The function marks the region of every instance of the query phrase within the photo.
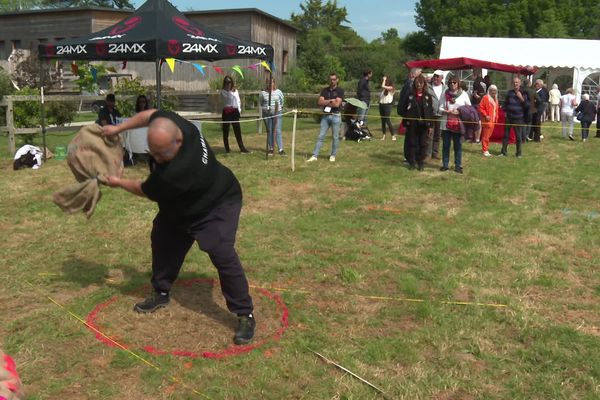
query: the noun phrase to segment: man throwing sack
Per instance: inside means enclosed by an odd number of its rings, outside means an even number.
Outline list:
[[[207,253],[218,272],[222,292],[229,310],[238,315],[238,325],[234,337],[234,343],[240,345],[249,343],[254,336],[255,322],[253,315],[253,305],[247,280],[234,246],[242,202],[242,193],[240,185],[233,173],[219,162],[203,137],[193,124],[172,112],[149,110],[137,114],[121,124],[104,126],[103,133],[107,137],[130,129],[148,126],[148,145],[151,158],[151,173],[144,182],[112,176],[107,179],[109,186],[120,187],[129,192],[149,199],[158,203],[159,211],[154,220],[151,236],[152,260],[152,279],[153,292],[145,301],[135,304],[134,312],[149,313],[167,305],[170,299],[169,293],[173,283],[177,278],[185,257],[195,240],[201,249]]]

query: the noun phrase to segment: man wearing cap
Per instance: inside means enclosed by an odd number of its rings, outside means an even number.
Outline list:
[[[441,137],[440,122],[441,117],[440,104],[444,95],[445,89],[443,82],[443,72],[440,70],[435,70],[432,77],[431,83],[428,87],[429,94],[431,95],[433,102],[433,112],[434,116],[433,131],[430,141],[430,145],[431,149],[430,154],[432,159],[439,159],[439,146]]]

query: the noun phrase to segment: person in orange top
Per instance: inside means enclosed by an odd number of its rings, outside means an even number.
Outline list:
[[[490,157],[489,148],[489,143],[496,121],[497,123],[499,105],[497,96],[498,90],[495,85],[490,85],[486,95],[482,97],[479,107],[479,111],[481,115],[482,128],[481,133],[482,152],[485,157]]]

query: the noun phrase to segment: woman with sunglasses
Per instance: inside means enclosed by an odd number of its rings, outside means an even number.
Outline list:
[[[468,94],[460,88],[458,78],[454,76],[450,76],[448,83],[448,89],[446,90],[444,98],[440,102],[440,110],[442,114],[441,124],[443,145],[442,150],[442,164],[441,171],[449,171],[450,146],[452,142],[454,151],[455,172],[463,174],[462,161],[462,122],[460,121],[458,107],[471,104]]]

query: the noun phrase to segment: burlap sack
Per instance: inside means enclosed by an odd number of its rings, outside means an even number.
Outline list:
[[[53,200],[64,212],[71,213],[83,211],[88,218],[93,214],[95,207],[101,196],[99,184],[106,183],[106,176],[121,176],[123,172],[123,150],[122,141],[119,136],[105,137],[101,135],[102,129],[100,125],[93,124],[82,127],[78,133],[68,146],[67,162],[78,183],[66,187],[54,193]]]

